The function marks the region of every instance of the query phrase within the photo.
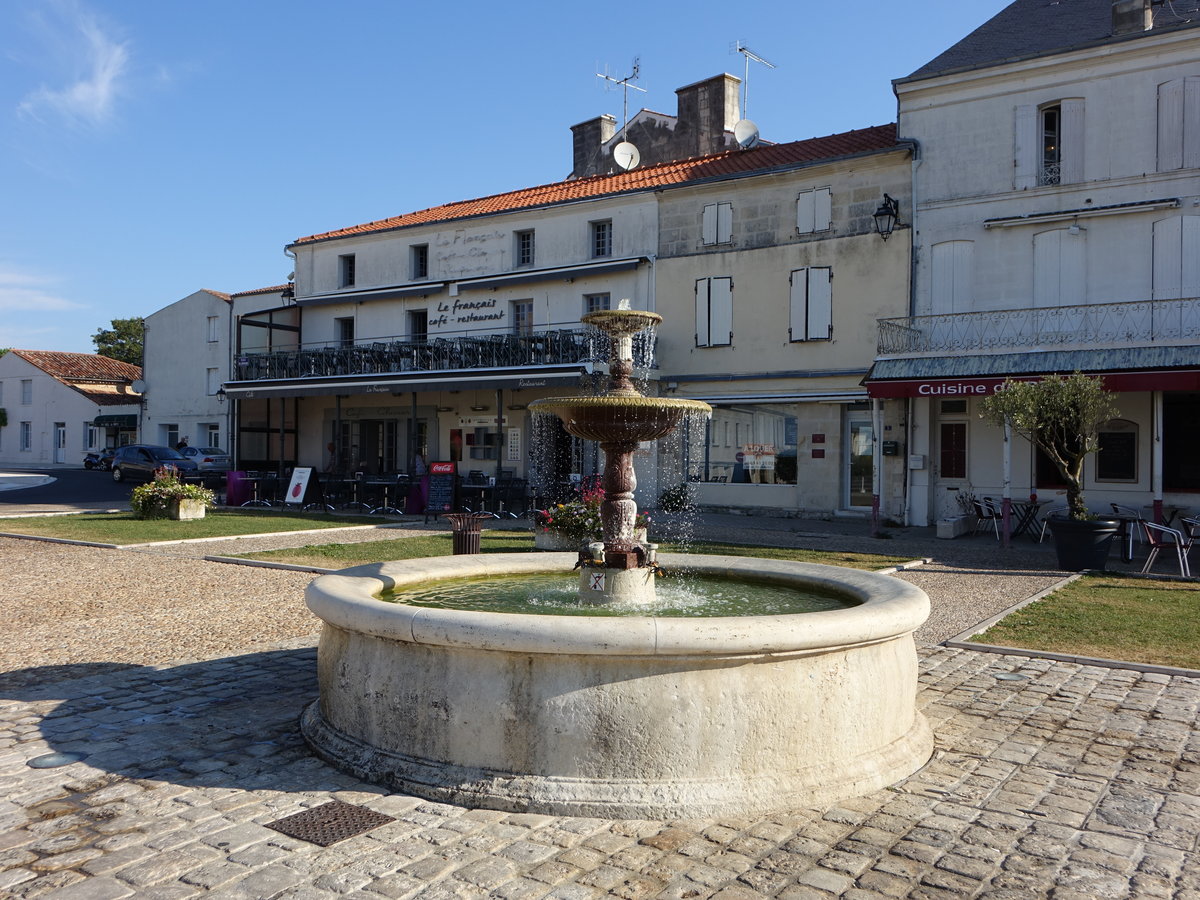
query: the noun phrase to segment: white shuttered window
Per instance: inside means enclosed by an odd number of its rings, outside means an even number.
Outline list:
[[[696,346],[701,347],[730,345],[732,340],[732,279],[727,276],[697,279],[695,288],[696,334]]]
[[[704,206],[702,216],[702,241],[704,245],[725,244],[731,242],[732,226],[732,205],[728,203],[716,203]]]
[[[790,277],[790,320],[789,335],[791,341],[830,340],[832,335],[832,293],[831,289],[832,271],[830,267],[808,267],[791,271]]]
[[[1181,216],[1161,220],[1153,224],[1153,300],[1163,300],[1200,297],[1200,216]]]
[[[1040,233],[1034,236],[1034,307],[1070,306],[1083,304],[1086,298],[1085,253],[1086,247],[1084,233],[1072,236],[1065,228]]]
[[[831,227],[832,204],[831,199],[831,189],[826,187],[799,192],[797,203],[797,232],[803,234],[826,231]]]
[[[1158,171],[1200,167],[1200,76],[1191,76],[1158,85],[1157,133],[1157,165]]]
[[[973,257],[974,241],[948,241],[932,245],[931,251],[931,312],[936,315],[971,311],[973,302]]]

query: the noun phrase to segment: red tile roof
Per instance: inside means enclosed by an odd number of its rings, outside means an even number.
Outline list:
[[[81,381],[109,383],[131,382],[142,377],[142,367],[95,354],[14,349],[10,351],[53,377],[63,381]]]
[[[762,146],[749,150],[733,150],[709,156],[685,159],[615,174],[563,181],[435,207],[386,219],[296,239],[295,244],[376,232],[417,225],[537,207],[615,194],[652,190],[698,181],[763,172],[898,147],[895,122],[833,135],[788,143]]]
[[[231,298],[238,298],[253,295],[275,293],[280,293],[289,285],[284,284],[239,292],[227,296],[227,299]]]

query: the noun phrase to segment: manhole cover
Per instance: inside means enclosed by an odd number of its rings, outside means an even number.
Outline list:
[[[339,841],[367,832],[381,825],[394,821],[393,817],[362,807],[336,800],[266,824],[267,827],[292,837],[322,846],[328,846]]]
[[[998,680],[1015,681],[1029,680],[1029,676],[1017,673],[1007,672],[998,674],[995,676]]]
[[[83,753],[71,752],[54,752],[33,758],[27,762],[28,766],[34,768],[51,768],[64,766],[85,759],[87,755]]]

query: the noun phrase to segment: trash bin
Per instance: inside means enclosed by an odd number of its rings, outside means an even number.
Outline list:
[[[250,499],[249,484],[243,480],[245,472],[236,470],[227,472],[226,485],[226,495],[225,506],[230,507],[239,507]]]
[[[481,525],[483,520],[492,518],[491,513],[450,513],[442,515],[451,523],[453,551],[453,555],[478,554],[481,549]]]

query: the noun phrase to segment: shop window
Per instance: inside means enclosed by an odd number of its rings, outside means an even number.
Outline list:
[[[1106,482],[1136,482],[1138,475],[1138,425],[1132,421],[1121,419],[1114,419],[1105,424],[1100,430],[1098,436],[1098,450],[1096,456],[1096,480]]]
[[[708,428],[710,437],[703,467],[696,472],[703,481],[717,483],[796,484],[797,478],[798,422],[795,406],[788,404],[740,404],[726,407],[716,406]]]
[[[940,426],[940,465],[939,469],[940,477],[948,479],[965,479],[967,475],[967,422],[942,422]]]

